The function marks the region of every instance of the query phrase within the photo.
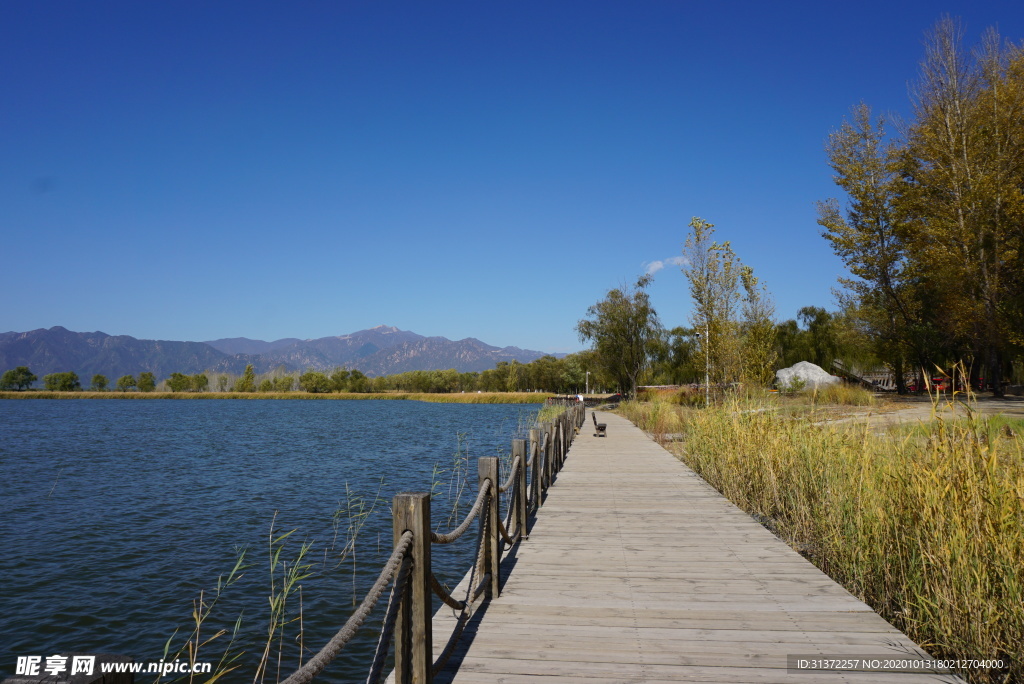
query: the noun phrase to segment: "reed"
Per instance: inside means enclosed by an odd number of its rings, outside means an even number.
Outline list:
[[[1011,423],[970,415],[954,422],[938,418],[911,430],[896,430],[880,434],[868,424],[854,427],[819,424],[778,411],[772,401],[733,400],[720,407],[700,411],[667,404],[623,404],[622,412],[646,431],[679,433],[669,448],[722,494],[759,519],[861,599],[935,655],[948,658],[1003,659],[1004,669],[963,672],[973,682],[1024,681],[1024,439]]]
[[[276,650],[276,667],[273,681],[280,681],[285,647],[285,634],[290,624],[298,622],[296,642],[301,642],[303,630],[301,619],[301,609],[297,614],[289,613],[288,600],[301,589],[301,581],[311,577],[313,564],[305,559],[313,547],[313,542],[304,541],[291,561],[281,558],[289,539],[296,529],[283,533],[276,525],[277,512],[274,513],[268,538],[270,593],[268,597],[270,611],[267,627],[267,635],[262,654],[253,680],[254,684],[264,682]],[[298,667],[302,664],[302,654],[300,649]]]
[[[205,590],[201,590],[198,597],[193,601],[191,631],[182,643],[178,645],[174,654],[170,655],[172,644],[179,631],[175,630],[165,643],[162,662],[173,662],[185,657],[189,662],[190,670],[194,670],[200,655],[200,651],[205,649],[212,643],[229,633],[227,629],[218,629],[207,635],[203,631],[226,590],[241,579],[248,566],[245,561],[246,549],[238,549],[234,566],[227,576],[222,575],[218,577],[216,588],[208,594]],[[241,666],[238,661],[245,652],[238,649],[236,644],[243,617],[239,614],[230,633],[230,638],[218,660],[217,665],[204,681],[209,684],[218,680]],[[195,673],[190,673],[184,681],[195,682]],[[162,677],[159,673],[154,684],[159,684]]]

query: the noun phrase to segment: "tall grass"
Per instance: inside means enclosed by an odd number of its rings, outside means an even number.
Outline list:
[[[756,515],[848,589],[938,657],[1002,659],[1007,666],[1001,670],[964,672],[973,682],[1024,682],[1024,442],[1019,431],[974,415],[952,422],[936,418],[917,432],[897,431],[879,436],[869,427],[824,426],[779,415],[768,402],[733,402],[719,408],[693,411],[665,404],[623,405],[623,413],[645,430],[682,432],[671,448],[705,480],[746,511]]]

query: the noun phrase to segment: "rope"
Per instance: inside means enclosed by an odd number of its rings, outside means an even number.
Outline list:
[[[432,572],[430,578],[431,587],[433,591],[443,603],[456,610],[463,610],[467,607],[465,601],[457,601],[449,594],[439,582]]]
[[[509,534],[504,523],[499,520],[498,522],[499,526],[499,530],[504,541],[510,546],[514,545],[518,541],[519,535],[518,530],[516,537],[513,539]]]
[[[483,505],[487,498],[488,493],[492,484],[490,480],[485,480],[480,490],[471,510],[461,524],[453,530],[445,534],[431,533],[431,541],[435,544],[449,544],[459,539],[468,528],[473,519],[478,515]]]
[[[387,585],[398,570],[413,539],[413,533],[406,530],[374,584],[358,608],[339,631],[317,654],[285,680],[284,684],[306,684],[322,671],[352,638],[372,611]]]
[[[512,465],[511,471],[508,479],[504,484],[499,487],[499,493],[504,493],[511,487],[512,487],[516,480],[516,475],[521,461],[520,457],[517,456]]]
[[[481,523],[480,530],[477,540],[477,549],[476,558],[470,572],[470,576],[466,591],[466,597],[462,604],[461,613],[458,617],[458,623],[443,651],[433,665],[431,674],[436,675],[444,666],[452,654],[471,615],[471,609],[476,600],[489,583],[490,573],[483,574],[474,588],[474,583],[483,564],[485,550],[486,546],[483,542],[488,520],[490,516],[490,510],[488,506]]]
[[[376,684],[380,681],[389,651],[391,640],[401,603],[408,585],[408,576],[412,566],[411,560],[407,556],[403,561],[396,581],[393,585],[384,619],[373,662],[367,677],[367,684]]]

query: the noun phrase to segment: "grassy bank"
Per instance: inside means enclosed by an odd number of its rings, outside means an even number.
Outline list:
[[[498,404],[544,403],[551,394],[535,392],[493,392],[445,394],[441,393],[310,393],[298,391],[286,392],[100,392],[85,391],[65,392],[40,391],[0,391],[0,399],[54,399],[58,400],[79,399],[135,400],[156,399],[192,400],[215,399],[276,400],[412,400],[437,403]]]
[[[1003,670],[965,672],[975,682],[1024,682],[1024,442],[1021,431],[1000,420],[974,416],[954,421],[936,419],[919,428],[878,434],[876,428],[822,424],[780,409],[778,400],[732,402],[713,409],[692,409],[661,402],[623,405],[622,412],[641,427],[655,433],[674,433],[677,440],[667,445],[689,466],[736,504],[757,517],[843,585],[938,657],[1004,660]]]

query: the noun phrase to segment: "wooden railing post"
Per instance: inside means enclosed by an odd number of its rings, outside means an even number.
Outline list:
[[[483,537],[481,542],[484,546],[484,564],[483,573],[490,573],[490,580],[487,585],[486,597],[497,597],[500,593],[499,584],[500,550],[499,507],[500,495],[498,489],[500,485],[499,472],[499,459],[495,457],[480,457],[478,463],[479,487],[483,488],[485,480],[490,480],[491,484],[490,494],[486,503],[488,512],[486,525],[482,531]]]
[[[433,657],[431,623],[432,617],[432,597],[430,585],[431,567],[431,549],[430,494],[425,492],[408,493],[398,493],[393,500],[393,538],[396,546],[406,531],[411,531],[414,536],[407,552],[411,557],[412,565],[407,586],[399,609],[395,631],[395,681],[401,684],[428,684],[432,678]]]
[[[526,474],[527,454],[527,439],[513,439],[512,444],[512,456],[513,464],[518,457],[521,464],[516,479],[516,500],[510,504],[516,507],[516,523],[522,540],[528,538],[527,529],[527,520],[528,516],[527,505],[527,479]]]
[[[568,445],[569,435],[565,428],[565,421],[566,415],[562,414],[558,419],[558,470],[560,473],[565,462],[565,453],[570,450]]]
[[[542,460],[540,451],[541,433],[538,428],[532,428],[529,433],[530,445],[530,450],[532,461],[530,476],[531,499],[535,510],[539,509],[541,492],[540,483],[540,470],[539,466]]]
[[[546,498],[546,493],[551,484],[553,476],[552,462],[553,446],[553,431],[551,422],[545,422],[542,426],[542,431],[546,436],[544,452],[542,485],[544,490],[544,495]]]

